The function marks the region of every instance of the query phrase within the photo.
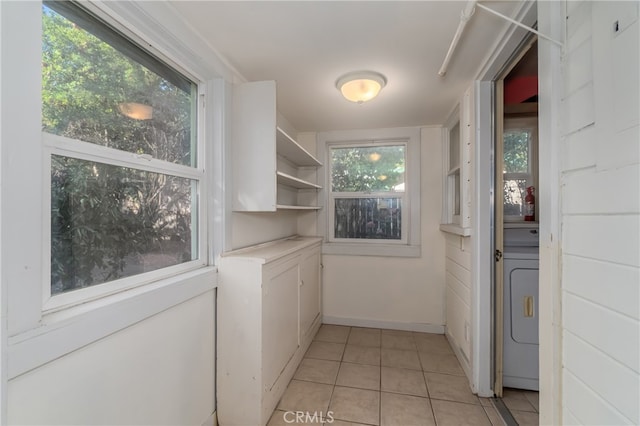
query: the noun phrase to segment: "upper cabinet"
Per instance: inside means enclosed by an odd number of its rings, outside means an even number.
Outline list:
[[[234,190],[233,211],[258,212],[273,211],[286,209],[303,210],[317,210],[317,190],[321,188],[317,183],[317,168],[323,164],[300,145],[277,124],[276,95],[276,85],[274,81],[263,81],[240,84],[234,87],[232,132],[233,184]]]

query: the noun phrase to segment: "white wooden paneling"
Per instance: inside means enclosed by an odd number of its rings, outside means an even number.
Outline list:
[[[572,23],[575,22],[582,23],[589,20],[590,18],[590,0],[577,0],[575,1],[570,1],[565,5],[566,9],[567,19],[572,25],[567,25],[568,29],[578,26]],[[574,36],[571,31],[568,31],[568,35],[570,38]],[[585,10],[589,13],[585,19]],[[586,9],[587,6],[589,9]]]
[[[565,342],[565,363],[569,371],[576,376],[582,378],[587,386],[611,404],[615,404],[626,417],[632,420],[634,424],[639,424],[640,420],[638,402],[640,398],[638,373],[614,360],[600,350],[571,333],[566,332],[564,336]]]
[[[640,248],[640,190],[638,127],[639,106],[638,2],[568,2],[567,6],[567,42],[564,63],[565,100],[562,104],[564,124],[561,201],[562,209],[562,325],[564,329],[562,345],[562,411],[564,424],[638,424],[640,419],[638,404],[640,378],[638,365],[640,328],[639,316]]]
[[[592,32],[592,28],[593,28],[590,16],[591,10],[591,1],[581,1],[583,2],[572,1],[566,3],[579,5],[578,11],[582,15],[590,15],[585,19],[580,19],[574,15],[570,15],[567,25],[568,38],[566,46],[566,51],[571,52],[586,42],[591,40]]]
[[[637,372],[638,368],[638,359],[640,359],[640,351],[637,338],[640,334],[640,328],[638,320],[616,313],[597,304],[586,300],[572,294],[565,293],[563,299],[563,326],[572,333],[594,346],[603,350],[612,358]],[[601,366],[592,366],[597,369]]]
[[[465,287],[469,288],[471,281],[471,275],[470,270],[457,263],[452,261],[451,259],[446,259],[446,271],[462,283]]]
[[[580,88],[591,82],[593,78],[592,55],[592,46],[588,39],[567,54],[567,65],[565,69],[565,93],[571,94],[575,92]]]
[[[632,182],[640,182],[640,166],[636,164],[631,166],[599,172],[597,173],[592,169],[581,170],[565,174],[564,179],[563,198],[564,214],[595,214],[640,213],[640,192],[632,190]]]
[[[595,118],[594,95],[594,90],[593,83],[590,82],[565,97],[564,101],[563,128],[563,133],[568,134],[577,131],[589,125],[594,123]]]
[[[609,169],[631,164],[638,164],[640,156],[640,128],[637,126],[625,130],[603,140],[599,138],[596,146],[597,166],[598,170]]]
[[[596,164],[596,155],[597,133],[594,126],[589,126],[566,137],[562,146],[562,153],[564,161],[564,170],[567,171],[583,168],[591,167]]]
[[[640,272],[638,268],[569,255],[565,255],[563,262],[563,275],[564,291],[577,295],[611,310],[636,319],[640,319],[640,307],[638,302],[640,298]]]
[[[467,309],[469,308],[471,301],[470,289],[465,284],[448,272],[447,271],[446,280],[447,288],[457,295],[462,301],[466,305]]]
[[[466,268],[470,268],[471,260],[471,253],[468,251],[464,251],[458,247],[453,245],[447,244],[446,251],[446,257],[451,260]],[[469,237],[457,237],[462,239],[466,239]]]
[[[594,2],[594,19],[593,23],[594,51],[594,75],[596,100],[596,115],[598,123],[598,169],[612,168],[639,162],[640,150],[638,142],[639,89],[638,20],[638,2]],[[619,33],[614,30],[616,21],[620,29]]]
[[[620,7],[623,7],[617,23],[621,28],[619,33],[614,37],[610,51],[612,56],[612,61],[613,85],[612,92],[613,98],[614,128],[619,131],[638,125],[640,117],[640,75],[640,58],[638,54],[639,26],[637,22],[638,16],[638,2],[628,2]],[[635,20],[635,24],[622,29],[623,21]]]
[[[462,301],[454,291],[447,287],[446,296],[447,326],[447,333],[453,340],[459,349],[463,352],[466,359],[461,359],[461,362],[468,364],[468,359],[470,359],[470,342],[466,341],[465,334],[465,324],[469,322],[470,316],[469,306]]]
[[[567,426],[580,425],[581,423],[566,406],[562,408],[564,409],[562,414],[563,418],[563,424]]]
[[[634,423],[631,420],[624,417],[615,407],[604,400],[576,376],[565,369],[563,376],[563,383],[564,387],[563,391],[565,409],[570,411],[575,418],[574,424],[603,425],[630,425]]]
[[[637,240],[640,233],[640,222],[636,215],[620,215],[614,216],[610,215],[604,216],[592,215],[594,216],[569,216],[564,219],[564,226],[563,235],[564,245],[563,249],[565,254],[572,254],[632,266],[640,266],[640,245]]]
[[[471,345],[468,327],[470,327],[471,309],[471,261],[470,238],[447,234],[445,251],[446,259],[445,267],[446,271],[446,318],[447,332],[452,344],[458,348],[462,355],[459,359],[465,371],[470,373]]]

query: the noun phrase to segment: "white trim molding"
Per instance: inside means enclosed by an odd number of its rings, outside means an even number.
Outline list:
[[[421,127],[401,127],[393,128],[338,131],[317,133],[317,157],[324,163],[323,167],[318,168],[318,174],[324,183],[324,188],[330,188],[329,163],[328,154],[330,145],[338,143],[342,145],[351,143],[356,144],[406,141],[406,159],[407,163],[406,174],[407,190],[406,199],[409,203],[409,208],[404,210],[409,212],[409,220],[407,240],[405,244],[389,244],[379,240],[368,243],[364,241],[350,242],[329,242],[330,223],[329,200],[328,189],[319,190],[319,202],[325,207],[319,211],[318,220],[318,234],[324,237],[323,254],[378,256],[403,257],[421,257],[421,252],[420,175]]]

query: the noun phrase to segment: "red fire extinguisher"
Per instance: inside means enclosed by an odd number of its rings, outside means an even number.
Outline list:
[[[527,195],[525,196],[524,213],[524,221],[535,221],[535,197],[533,194],[535,187],[531,186],[526,188],[527,190]]]

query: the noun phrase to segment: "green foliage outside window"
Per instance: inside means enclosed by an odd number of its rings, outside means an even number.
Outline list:
[[[45,132],[186,166],[195,166],[195,84],[162,70],[157,61],[95,19],[81,12],[71,10],[68,2],[56,2],[43,6],[42,73],[42,128]],[[197,184],[194,180],[57,155],[51,155],[51,283],[52,295],[188,261],[198,257],[195,220]],[[143,119],[134,119],[126,115],[123,104],[134,103],[150,107],[152,115]]]
[[[524,130],[519,130],[517,131],[506,131],[504,134],[504,173],[529,173],[529,146],[532,132]]]
[[[503,172],[506,174],[530,174],[530,147],[531,131],[519,129],[517,130],[504,132],[504,144],[503,148],[504,164]],[[504,214],[507,216],[521,216],[523,206],[524,198],[526,194],[527,180],[520,178],[505,178],[503,183],[504,203]]]
[[[390,146],[376,146],[340,148],[331,148],[331,154],[332,192],[371,192],[404,191],[403,186],[398,186],[404,183],[405,163],[405,145],[392,145]]]

